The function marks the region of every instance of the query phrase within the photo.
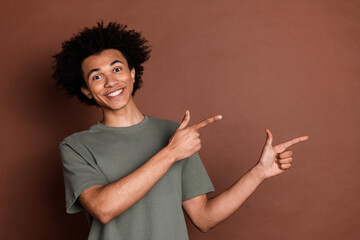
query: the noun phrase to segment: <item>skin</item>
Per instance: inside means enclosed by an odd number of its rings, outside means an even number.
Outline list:
[[[140,111],[135,104],[131,94],[133,90],[133,84],[135,80],[135,69],[129,69],[128,64],[124,56],[118,50],[108,49],[103,51],[99,54],[90,56],[84,60],[82,64],[83,75],[87,88],[81,88],[82,92],[89,98],[93,98],[101,108],[103,113],[103,118],[101,122],[105,125],[117,127],[124,127],[133,125],[139,123],[144,119],[144,115]],[[125,88],[119,97],[109,97],[105,95],[121,88]]]
[[[168,145],[161,150],[141,166],[130,174],[116,181],[105,186],[96,185],[87,189],[78,197],[80,202],[87,212],[100,221],[105,224],[120,215],[144,196],[175,162],[191,156],[201,149],[200,129],[221,119],[222,115],[215,115],[195,124],[188,126],[190,119],[190,112],[186,110],[185,116],[169,141]],[[204,194],[185,201],[182,204],[184,209],[196,227],[203,232],[207,232],[233,214],[254,191],[259,184],[266,179],[280,174],[290,168],[293,160],[293,152],[285,149],[295,144],[307,140],[308,136],[297,137],[283,143],[273,146],[273,136],[269,129],[266,129],[267,138],[260,158],[256,165],[226,190],[214,198],[210,199]],[[99,54],[90,56],[83,61],[82,67],[87,88],[82,88],[83,93],[90,98],[94,98],[101,108],[103,113],[102,123],[109,126],[122,127],[134,125],[142,121],[144,116],[135,104],[131,95],[133,87],[135,71],[129,69],[126,60],[118,50],[108,49]],[[105,95],[124,87],[122,94],[113,98]]]

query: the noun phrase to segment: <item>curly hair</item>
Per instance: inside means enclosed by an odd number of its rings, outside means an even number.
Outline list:
[[[56,81],[56,86],[65,90],[67,96],[71,97],[76,96],[83,103],[90,105],[97,105],[94,99],[90,99],[85,96],[81,90],[81,87],[87,87],[83,77],[82,64],[83,60],[91,55],[98,54],[104,50],[109,49],[115,49],[120,51],[128,62],[129,69],[135,69],[135,83],[131,94],[133,97],[137,89],[141,88],[143,82],[141,78],[144,70],[142,64],[148,60],[150,56],[151,48],[148,44],[147,40],[141,36],[141,33],[126,29],[128,25],[122,25],[115,22],[110,22],[106,27],[101,20],[97,25],[91,28],[86,27],[73,36],[71,39],[62,43],[62,51],[51,57],[55,58],[53,66],[54,71],[52,76]]]

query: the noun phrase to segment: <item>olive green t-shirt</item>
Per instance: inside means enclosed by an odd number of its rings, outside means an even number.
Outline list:
[[[143,164],[168,144],[169,140],[180,123],[174,121],[161,119],[144,114],[144,120],[135,125],[127,127],[112,127],[104,125],[99,122],[85,131],[75,133],[65,138],[59,145],[63,167],[66,201],[66,212],[74,213],[84,210],[77,198],[83,191],[92,186],[99,185],[106,185],[128,175]],[[189,158],[176,162],[160,180],[151,188],[149,192],[130,208],[107,224],[103,224],[85,212],[88,217],[90,226],[89,239],[155,240],[186,240],[188,236],[182,208],[182,201],[213,191],[214,187],[197,153]]]

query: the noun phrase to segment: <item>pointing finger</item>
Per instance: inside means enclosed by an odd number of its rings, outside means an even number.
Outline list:
[[[179,130],[185,128],[190,120],[190,113],[187,109],[184,116],[184,117],[182,121],[176,130]]]
[[[297,143],[305,141],[309,139],[309,137],[307,136],[302,136],[300,137],[294,138],[286,142],[280,144],[274,147],[275,151],[279,153],[280,152],[282,152],[287,148]]]
[[[199,129],[208,125],[211,123],[212,123],[218,120],[222,119],[222,115],[218,115],[211,117],[198,123],[193,125],[196,129]]]

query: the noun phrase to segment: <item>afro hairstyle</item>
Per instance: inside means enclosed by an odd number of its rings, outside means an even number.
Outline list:
[[[137,89],[141,88],[143,82],[141,78],[144,70],[142,64],[148,60],[150,56],[151,48],[148,44],[147,40],[141,36],[141,33],[127,29],[127,25],[118,24],[117,22],[110,22],[106,27],[101,20],[97,25],[91,28],[86,27],[73,36],[71,39],[62,43],[62,51],[54,56],[53,71],[52,77],[56,80],[56,86],[64,90],[67,96],[71,97],[76,96],[81,102],[91,106],[92,105],[98,106],[94,99],[90,99],[85,96],[81,90],[81,87],[87,87],[83,77],[82,64],[83,60],[92,55],[97,54],[107,49],[115,49],[120,51],[127,61],[130,69],[135,69],[135,83],[131,94],[133,97]]]

